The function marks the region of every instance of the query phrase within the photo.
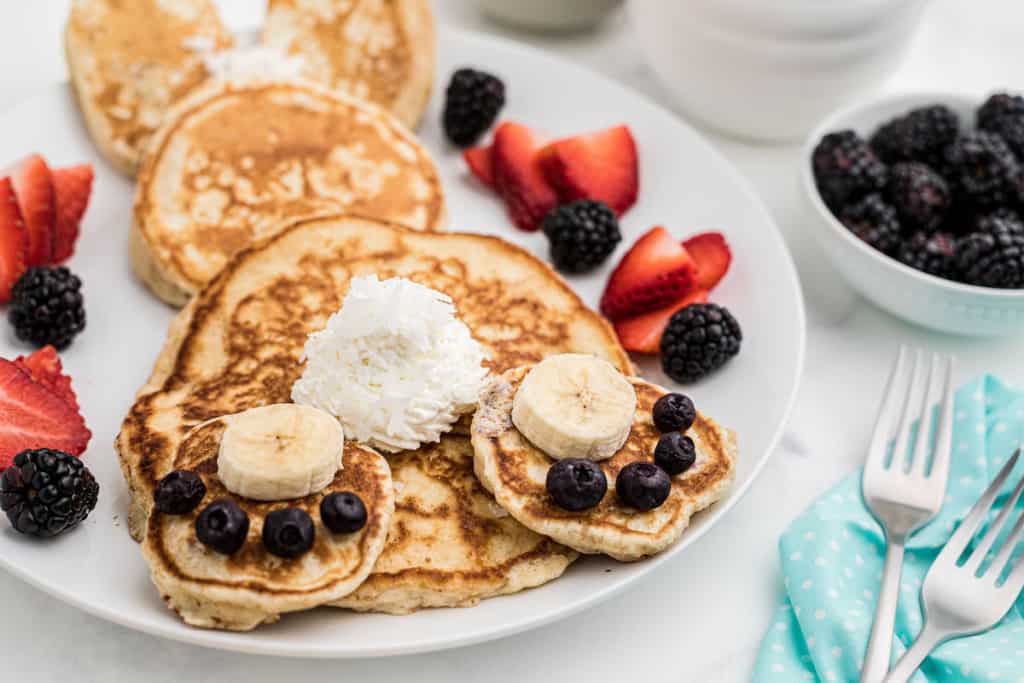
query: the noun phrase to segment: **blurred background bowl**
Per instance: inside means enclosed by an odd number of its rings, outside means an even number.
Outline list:
[[[504,23],[531,30],[550,31],[568,31],[581,30],[596,25],[621,4],[623,0],[476,0],[483,11],[490,16]]]
[[[647,60],[686,115],[709,127],[738,137],[767,141],[799,141],[824,115],[880,86],[898,65],[909,45],[928,0],[846,0],[840,3],[810,0],[629,0],[630,15]]]
[[[867,139],[879,125],[916,107],[943,103],[959,115],[962,129],[974,127],[975,112],[983,99],[957,94],[929,92],[886,96],[833,113],[809,134],[801,157],[803,193],[809,205],[813,231],[837,271],[864,297],[898,317],[940,331],[964,335],[985,336],[1005,336],[1024,332],[1024,289],[996,289],[963,284],[939,278],[913,269],[867,245],[850,232],[828,209],[818,191],[813,174],[811,159],[814,148],[826,133],[850,128]]]

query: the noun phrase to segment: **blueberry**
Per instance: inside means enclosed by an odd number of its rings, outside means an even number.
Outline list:
[[[546,488],[556,504],[563,509],[571,511],[580,511],[593,507],[599,503],[607,491],[607,479],[599,465],[590,460],[570,458],[557,461],[549,470],[546,479]]]
[[[676,475],[686,471],[694,464],[696,458],[695,445],[691,438],[678,432],[670,432],[661,437],[654,451],[654,457],[655,463],[670,475]]]
[[[158,484],[154,493],[154,501],[156,509],[165,514],[176,515],[187,514],[196,508],[202,500],[206,493],[206,487],[200,476],[193,471],[183,470],[175,470],[162,478]]]
[[[309,551],[313,546],[315,535],[314,524],[309,514],[298,508],[285,508],[269,512],[265,519],[262,532],[262,539],[264,546],[270,553],[283,558],[295,558]]]
[[[668,497],[671,487],[671,481],[667,473],[659,467],[651,463],[643,462],[633,462],[626,466],[620,471],[616,480],[616,492],[621,501],[627,505],[641,511],[646,511],[660,506]]]
[[[248,516],[235,501],[229,498],[220,498],[210,503],[198,516],[195,523],[196,536],[201,542],[220,554],[231,555],[241,548],[245,541],[250,525]]]
[[[322,499],[320,506],[320,514],[323,524],[331,531],[335,533],[350,533],[358,531],[364,527],[367,521],[367,511],[363,502],[354,492],[337,492],[330,494]]]
[[[691,427],[696,418],[696,410],[694,404],[690,398],[682,394],[676,393],[669,393],[656,400],[652,411],[654,423],[658,430],[664,433],[676,431],[684,432]]]

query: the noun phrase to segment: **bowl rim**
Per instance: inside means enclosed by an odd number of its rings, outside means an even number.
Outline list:
[[[894,105],[900,105],[909,108],[931,104],[944,104],[977,108],[982,103],[979,96],[964,92],[924,90],[914,90],[884,94],[841,107],[828,114],[808,134],[801,151],[801,179],[804,192],[825,224],[844,241],[854,249],[890,269],[899,276],[954,294],[986,297],[995,301],[1024,299],[1024,289],[1005,289],[985,287],[952,281],[914,269],[864,243],[847,229],[825,204],[814,179],[812,166],[813,150],[826,133],[851,128],[847,123],[852,117],[869,116],[875,110]],[[879,126],[884,121],[878,120],[873,125]]]

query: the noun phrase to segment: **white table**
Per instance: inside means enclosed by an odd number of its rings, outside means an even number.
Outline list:
[[[903,323],[863,302],[830,269],[811,239],[797,193],[797,147],[751,146],[709,134],[713,142],[755,185],[784,231],[798,264],[809,311],[808,355],[803,386],[786,435],[760,480],[720,525],[642,585],[588,612],[536,631],[487,644],[430,655],[342,662],[257,658],[187,646],[137,633],[81,613],[5,574],[0,574],[0,680],[20,681],[182,682],[395,681],[423,683],[458,681],[747,681],[756,651],[781,589],[775,545],[782,530],[813,498],[858,466],[895,343],[905,341],[958,355],[961,381],[988,370],[1024,385],[1019,339],[986,341],[941,336]],[[980,94],[1000,87],[1024,91],[1024,4],[1007,0],[935,0],[905,63],[887,87],[895,89],[956,89]],[[0,4],[0,110],[66,77],[60,39],[70,0],[3,0]],[[468,0],[436,0],[441,21],[532,43],[590,65],[668,105],[668,98],[643,63],[626,17],[620,13],[597,34],[563,37],[523,35],[483,20]],[[234,0],[241,10],[257,0]]]

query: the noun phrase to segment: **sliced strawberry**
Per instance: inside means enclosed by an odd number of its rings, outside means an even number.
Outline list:
[[[54,188],[52,174],[44,159],[38,155],[32,155],[22,160],[8,171],[12,181],[27,232],[27,241],[26,262],[29,267],[49,264],[52,259],[52,250],[55,213]]]
[[[15,365],[30,375],[33,380],[67,402],[78,412],[79,406],[76,396],[71,385],[71,378],[63,373],[62,363],[54,347],[48,345],[27,356],[20,356],[13,361]]]
[[[56,215],[55,220],[52,263],[61,263],[73,255],[75,243],[79,234],[81,221],[89,203],[94,175],[91,164],[81,164],[52,171],[55,196]]]
[[[76,410],[68,403],[31,379],[30,375],[20,369],[12,362],[0,359],[0,471],[9,466],[17,452],[32,448],[51,448],[78,455],[84,451],[91,437],[91,433]]]
[[[652,229],[639,238],[612,273],[600,302],[601,311],[612,320],[633,316],[663,307],[682,297],[693,289],[697,272],[697,266],[686,250],[665,228],[659,226]]]
[[[493,165],[492,150],[491,146],[479,146],[477,147],[469,148],[463,151],[463,157],[474,176],[487,186],[493,189],[495,185]]]
[[[690,292],[679,300],[659,309],[633,317],[620,320],[613,325],[622,346],[629,351],[654,354],[659,352],[662,335],[673,314],[691,304],[696,303],[706,303],[708,299],[708,290],[699,289]]]
[[[696,263],[698,268],[697,279],[698,286],[709,290],[715,287],[728,271],[732,258],[731,250],[723,235],[717,232],[708,232],[692,236],[683,242],[684,247]]]
[[[586,199],[603,201],[620,215],[631,207],[637,199],[639,183],[638,159],[635,142],[628,127],[621,125],[604,130],[556,141],[545,147],[540,156],[542,167],[548,180],[556,189],[562,201]]]
[[[533,231],[538,229],[545,215],[558,204],[558,196],[545,179],[537,158],[539,143],[537,136],[527,127],[514,122],[504,122],[496,129],[492,151],[495,187],[504,199],[514,223],[523,230]]]
[[[27,234],[10,178],[0,178],[0,303],[9,302],[12,286],[26,269]]]

